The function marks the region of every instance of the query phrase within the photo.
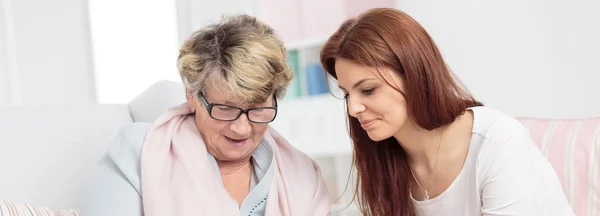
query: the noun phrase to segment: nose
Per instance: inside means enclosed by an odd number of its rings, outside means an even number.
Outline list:
[[[356,99],[351,99],[353,98],[349,95],[346,100],[347,107],[348,109],[348,113],[353,117],[357,118],[358,114],[365,111],[366,110],[366,106],[358,100]]]
[[[230,126],[230,130],[237,134],[238,135],[243,136],[247,136],[251,131],[251,123],[248,119],[247,115],[244,113],[242,113],[239,117],[239,118],[231,122]]]

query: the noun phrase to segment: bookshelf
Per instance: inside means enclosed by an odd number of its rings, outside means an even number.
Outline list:
[[[320,63],[319,55],[322,47],[326,40],[326,38],[311,38],[303,40],[287,43],[286,46],[288,53],[288,62],[293,72],[295,77],[288,89],[288,92],[285,99],[290,100],[300,99],[310,97],[324,97],[329,94],[328,84],[334,80],[326,78],[322,67]]]
[[[322,174],[328,187],[332,204],[332,215],[343,216],[359,215],[357,208],[352,205],[348,208],[344,208],[351,202],[354,190],[352,180],[347,188],[348,178],[351,169],[352,147],[346,125],[346,120],[345,105],[343,100],[339,100],[328,94],[301,97],[288,100],[284,100],[279,103],[278,115],[275,121],[270,125],[277,130],[292,146],[305,153],[318,163],[322,171]]]
[[[271,125],[296,148],[312,157],[319,165],[329,190],[332,203],[332,216],[345,216],[360,215],[355,205],[350,205],[354,190],[353,181],[347,182],[351,167],[352,147],[346,125],[345,102],[332,96],[327,85],[337,86],[337,82],[324,74],[319,57],[321,49],[328,38],[313,38],[304,40],[286,43],[288,51],[288,61],[295,76],[288,89],[286,96],[279,104],[278,114],[276,119]],[[333,87],[333,91],[339,90]]]

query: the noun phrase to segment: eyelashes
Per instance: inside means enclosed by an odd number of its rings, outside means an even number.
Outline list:
[[[361,90],[361,93],[366,96],[372,95],[374,93],[375,89],[376,88],[371,88],[367,89]]]
[[[360,91],[362,95],[366,96],[370,96],[371,95],[375,92],[376,88],[366,88],[368,89],[364,89]],[[350,94],[346,93],[344,95],[344,99],[347,99],[349,95]]]

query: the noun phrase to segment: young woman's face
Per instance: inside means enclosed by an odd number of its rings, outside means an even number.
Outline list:
[[[384,140],[397,134],[399,130],[406,125],[409,120],[406,100],[402,94],[383,80],[383,76],[391,84],[396,86],[404,93],[404,86],[403,81],[399,75],[391,68],[377,68],[367,67],[346,59],[340,58],[336,58],[335,69],[340,88],[344,91],[349,115],[359,120],[361,126],[372,140],[377,141]],[[382,76],[377,76],[380,72]]]

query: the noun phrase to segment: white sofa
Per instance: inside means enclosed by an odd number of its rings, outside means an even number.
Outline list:
[[[83,191],[90,169],[103,155],[119,128],[133,122],[151,122],[162,112],[171,106],[185,102],[185,95],[182,85],[173,82],[163,81],[155,84],[128,104],[101,105],[91,104],[56,106],[17,106],[0,108],[0,200],[47,206],[53,208],[79,208]]]
[[[152,122],[169,107],[185,102],[184,87],[178,83],[167,81],[162,81],[155,84],[127,104],[89,104],[54,106],[24,106],[0,107],[0,215],[8,208],[16,208],[25,209],[34,207],[50,213],[56,209],[73,209],[64,212],[77,211],[81,206],[81,200],[91,169],[103,156],[117,132],[122,126],[135,122]],[[344,122],[345,114],[338,112],[344,104],[326,97],[316,97],[311,99],[302,100],[280,101],[278,116],[272,125],[294,145],[314,158],[321,164],[331,192],[337,195],[340,190],[337,182],[342,180],[349,170],[349,158],[340,162],[339,158],[330,156],[338,155],[347,156],[351,150],[345,129],[330,122]],[[338,115],[322,116],[324,109],[329,113],[338,113]],[[333,131],[322,131],[324,127]],[[331,145],[321,145],[324,143],[336,143]],[[333,161],[338,161],[334,166]]]
[[[81,207],[81,198],[90,168],[102,157],[118,129],[124,125],[134,122],[153,122],[155,118],[169,107],[186,102],[182,84],[166,81],[162,81],[154,85],[127,104],[109,105],[88,104],[84,105],[12,107],[0,108],[0,215],[2,215],[2,200],[64,209],[66,208],[77,209]],[[290,143],[316,160],[320,164],[334,203],[333,212],[341,211],[352,199],[352,188],[346,188],[350,169],[351,147],[345,124],[344,102],[326,96],[301,99],[280,101],[277,119],[270,125],[281,133]],[[578,216],[597,215],[600,210],[600,140],[600,118],[562,120],[523,118],[518,118],[530,131],[534,141],[554,166],[560,178],[567,196]],[[333,215],[359,215],[355,207],[351,207]],[[346,189],[346,193],[339,201],[337,199]]]

